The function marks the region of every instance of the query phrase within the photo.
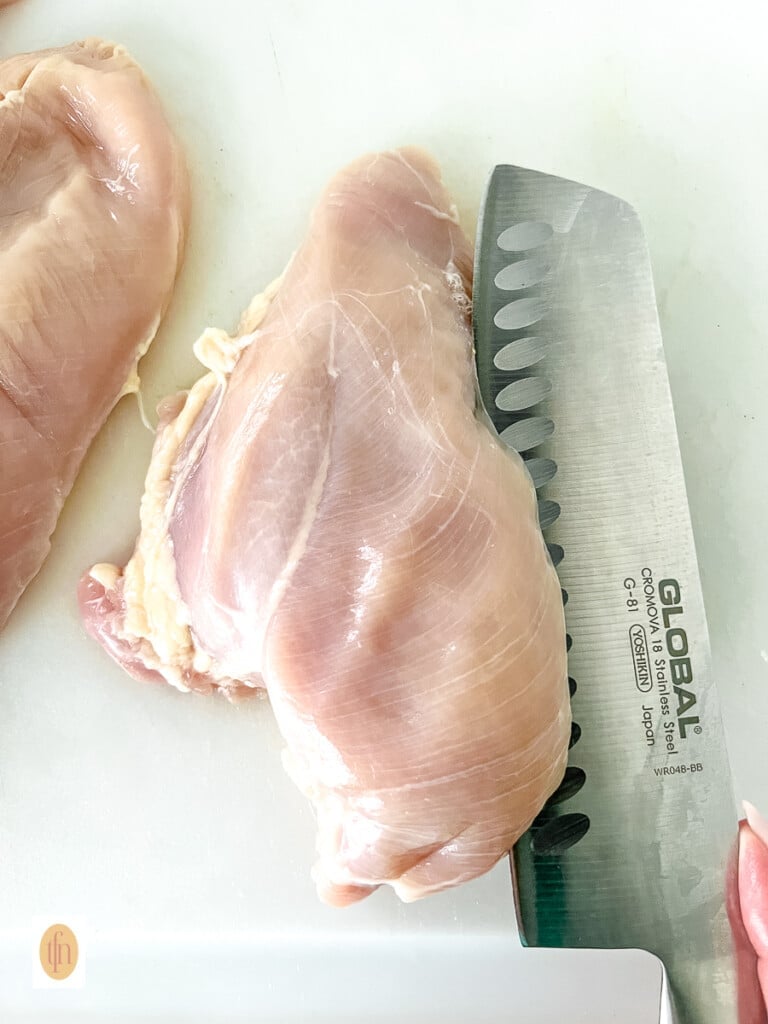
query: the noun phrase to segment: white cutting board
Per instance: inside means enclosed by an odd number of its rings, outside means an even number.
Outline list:
[[[205,325],[232,326],[252,295],[280,271],[302,235],[312,201],[336,167],[367,149],[409,142],[427,145],[438,156],[470,233],[487,170],[496,162],[513,162],[583,180],[633,201],[644,220],[654,261],[662,321],[738,794],[768,805],[768,590],[765,580],[768,491],[765,473],[768,272],[765,114],[768,88],[757,4],[643,4],[631,11],[614,2],[378,3],[163,0],[24,0],[0,16],[0,57],[95,34],[125,42],[153,79],[189,155],[194,181],[194,217],[187,263],[171,312],[142,368],[147,408],[196,377],[191,343]],[[309,878],[314,830],[310,809],[281,772],[278,737],[266,702],[237,707],[132,682],[85,636],[78,622],[73,591],[80,572],[96,560],[124,558],[132,543],[151,438],[132,398],[122,402],[93,447],[59,524],[51,556],[0,639],[0,1018],[4,1022],[73,1019],[107,1024],[154,1016],[165,1021],[551,1021],[651,1021],[657,1001],[658,966],[640,953],[584,955],[518,949],[506,867],[459,891],[404,908],[388,891],[342,913],[319,905]],[[86,951],[84,987],[46,991],[32,988],[32,964],[42,922],[76,922]]]

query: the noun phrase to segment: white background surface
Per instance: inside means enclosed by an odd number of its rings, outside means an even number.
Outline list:
[[[625,197],[638,208],[649,238],[737,794],[768,805],[768,611],[765,466],[768,279],[766,136],[768,84],[759,4],[547,2],[325,3],[165,0],[25,0],[0,16],[0,56],[97,34],[126,43],[154,81],[189,154],[194,181],[194,215],[188,260],[170,315],[142,369],[147,406],[196,377],[190,343],[208,323],[231,328],[250,297],[281,270],[302,232],[312,201],[336,167],[367,149],[415,141],[433,149],[471,233],[486,173],[496,162],[514,162],[587,182]],[[633,960],[636,989],[623,997],[622,957],[575,967],[567,955],[517,951],[505,869],[462,890],[405,909],[386,892],[342,914],[318,905],[307,873],[314,853],[312,814],[281,772],[277,735],[265,702],[237,708],[131,682],[85,637],[77,621],[73,587],[81,570],[96,560],[123,558],[130,549],[151,441],[130,398],[122,403],[96,442],[62,517],[51,556],[0,639],[0,925],[6,929],[0,966],[2,1020],[63,1019],[66,1010],[90,1008],[104,1022],[104,1008],[187,1019],[267,1019],[306,1020],[322,994],[328,1019],[384,1020],[387,1005],[420,1021],[468,1019],[469,1007],[487,993],[485,1020],[549,1020],[570,1007],[572,1020],[650,1020],[641,1001],[655,965]],[[84,917],[92,926],[86,987],[78,992],[32,992],[30,920],[39,914]]]

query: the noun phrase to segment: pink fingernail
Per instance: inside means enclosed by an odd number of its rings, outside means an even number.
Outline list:
[[[761,839],[764,844],[768,847],[768,822],[752,804],[747,801],[743,801],[742,804],[747,821],[750,827],[757,837]]]

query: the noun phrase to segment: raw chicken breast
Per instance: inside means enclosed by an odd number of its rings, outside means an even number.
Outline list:
[[[281,280],[253,303],[236,338],[208,331],[196,349],[211,371],[189,393],[166,404],[142,506],[142,535],[126,571],[99,565],[80,583],[85,625],[134,676],[165,679],[182,689],[266,687],[287,747],[285,767],[316,808],[319,830],[316,881],[322,899],[343,906],[388,882],[405,901],[460,883],[488,870],[525,830],[562,777],[570,729],[563,614],[559,585],[538,526],[534,489],[519,458],[505,450],[477,410],[470,319],[471,249],[431,159],[415,149],[363,157],[335,177],[313,215],[308,236]]]
[[[136,362],[151,342],[170,297],[182,254],[188,206],[188,182],[182,154],[168,127],[158,100],[142,72],[122,48],[93,40],[61,49],[19,56],[0,63],[0,627],[47,555],[56,521],[87,448],[121,394],[136,388]]]

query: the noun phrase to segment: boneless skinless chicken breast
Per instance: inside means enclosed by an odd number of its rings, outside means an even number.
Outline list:
[[[88,446],[122,393],[135,387],[137,360],[152,340],[170,297],[182,254],[188,205],[188,182],[182,154],[169,129],[158,100],[138,65],[119,47],[93,40],[60,49],[27,54],[0,62],[0,626],[45,558],[56,521]]]
[[[364,157],[335,177],[315,211],[307,238],[280,281],[251,304],[237,338],[209,330],[196,345],[210,371],[192,390],[165,403],[143,504],[141,537],[126,569],[97,565],[80,584],[85,625],[135,677],[165,679],[183,690],[266,688],[287,746],[285,766],[316,807],[319,831],[316,876],[320,897],[333,904],[351,903],[387,882],[407,901],[472,878],[492,867],[529,824],[562,777],[570,729],[563,612],[559,585],[539,529],[534,490],[520,459],[502,446],[477,413],[470,323],[471,249],[431,159],[419,150],[405,150]]]

